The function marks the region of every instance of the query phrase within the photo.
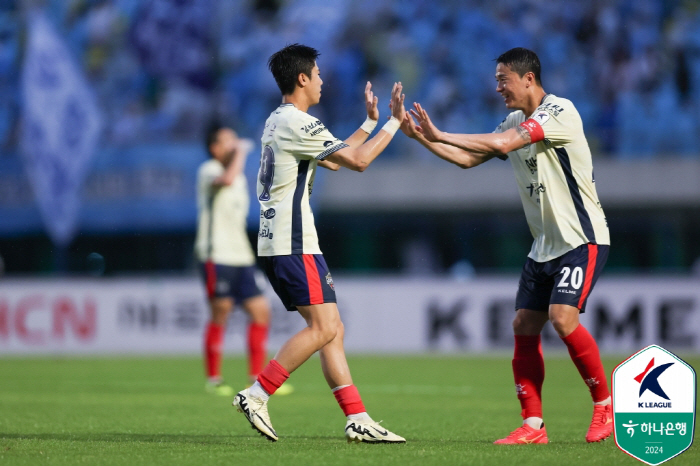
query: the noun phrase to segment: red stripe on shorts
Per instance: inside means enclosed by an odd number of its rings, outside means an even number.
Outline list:
[[[215,264],[211,260],[207,260],[205,264],[206,289],[208,298],[212,298],[214,296],[216,281],[216,273]]]
[[[320,304],[324,303],[323,292],[314,256],[310,254],[303,254],[303,257],[308,285],[310,304]]]
[[[597,253],[597,245],[591,244],[589,242],[588,247],[588,264],[587,264],[585,280],[583,290],[580,299],[578,303],[579,310],[584,303],[590,291],[592,281],[594,276],[596,263]]]

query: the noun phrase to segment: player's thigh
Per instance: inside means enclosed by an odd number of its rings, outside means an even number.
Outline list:
[[[585,307],[589,296],[602,271],[608,256],[609,246],[588,243],[578,247],[558,258],[548,263],[549,273],[554,277],[554,284],[550,298],[550,304],[569,306],[577,309],[581,312],[585,312]]]

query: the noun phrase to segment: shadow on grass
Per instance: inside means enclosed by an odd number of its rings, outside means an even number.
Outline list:
[[[186,443],[206,445],[211,444],[227,445],[235,443],[239,444],[244,440],[250,440],[251,443],[270,444],[274,443],[263,438],[256,434],[230,434],[222,435],[200,434],[152,434],[130,433],[36,433],[29,434],[17,433],[0,433],[0,440],[51,440],[60,441],[125,443],[132,442],[155,443]],[[339,436],[313,436],[292,435],[281,438],[284,441],[327,441],[338,442]]]
[[[91,442],[101,442],[124,443],[134,442],[149,443],[161,443],[211,445],[222,445],[239,444],[242,440],[262,445],[266,445],[275,443],[266,440],[255,434],[230,434],[222,435],[200,434],[165,434],[115,433],[34,433],[30,434],[16,433],[0,433],[0,440],[25,440]],[[337,443],[341,441],[345,444],[344,439],[334,436],[287,435],[280,439],[281,444],[293,442],[328,442]],[[460,439],[441,439],[428,442],[434,445],[463,445],[486,446],[493,445],[493,441],[481,439],[468,440]],[[557,441],[555,445],[568,447],[580,446],[580,442]],[[408,444],[422,444],[426,442],[408,438]],[[498,446],[506,449],[523,447],[519,445]],[[375,445],[390,445],[383,443],[378,443]],[[373,445],[367,442],[362,445]],[[544,444],[540,447],[548,448]]]
[[[203,434],[199,435],[185,434],[150,434],[128,433],[67,433],[63,434],[53,433],[33,434],[11,433],[0,433],[0,440],[49,440],[66,441],[89,442],[109,442],[120,443],[133,442],[156,443],[174,443],[211,444],[230,444],[245,438],[252,438],[252,436],[246,435],[207,435]]]

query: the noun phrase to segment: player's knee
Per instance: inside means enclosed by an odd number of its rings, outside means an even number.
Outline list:
[[[514,334],[518,335],[526,333],[529,327],[528,322],[524,319],[522,315],[518,313],[514,319],[512,323]]]
[[[310,327],[320,348],[324,346],[333,340],[336,336],[338,332],[338,328],[337,321],[334,319],[330,320],[326,320],[313,322]]]
[[[256,323],[260,325],[269,325],[270,319],[270,314],[271,314],[269,306],[265,303],[261,303],[255,314],[253,318]]]
[[[536,313],[528,312],[530,313],[517,312],[513,322],[514,335],[537,335],[541,333],[543,327],[547,320],[547,315],[544,313]]]
[[[339,320],[338,322],[336,334],[335,338],[340,338],[341,340],[344,339],[344,326],[343,322]]]
[[[564,337],[570,334],[578,325],[578,319],[572,319],[569,315],[552,314],[550,316],[550,320],[554,329],[560,337]]]
[[[324,346],[334,340],[338,332],[338,327],[333,325],[323,326],[323,327],[319,329],[319,335],[318,335],[320,342],[321,346]]]

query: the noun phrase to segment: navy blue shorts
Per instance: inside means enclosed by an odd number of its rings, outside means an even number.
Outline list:
[[[233,298],[236,302],[241,303],[250,298],[263,294],[264,285],[264,279],[256,266],[249,266],[239,267],[216,264],[210,261],[205,263],[200,263],[200,268],[202,272],[207,292],[208,299],[229,297]]]
[[[261,257],[263,268],[274,290],[281,300],[288,311],[297,311],[296,307],[327,303],[336,303],[336,298],[333,280],[324,259],[323,255],[301,254]]]
[[[564,304],[578,308],[583,314],[590,293],[600,275],[608,257],[609,245],[597,245],[589,243],[581,246],[557,258],[547,262],[541,263],[528,258],[523,268],[516,299],[516,309],[526,309],[547,312],[550,304]]]

